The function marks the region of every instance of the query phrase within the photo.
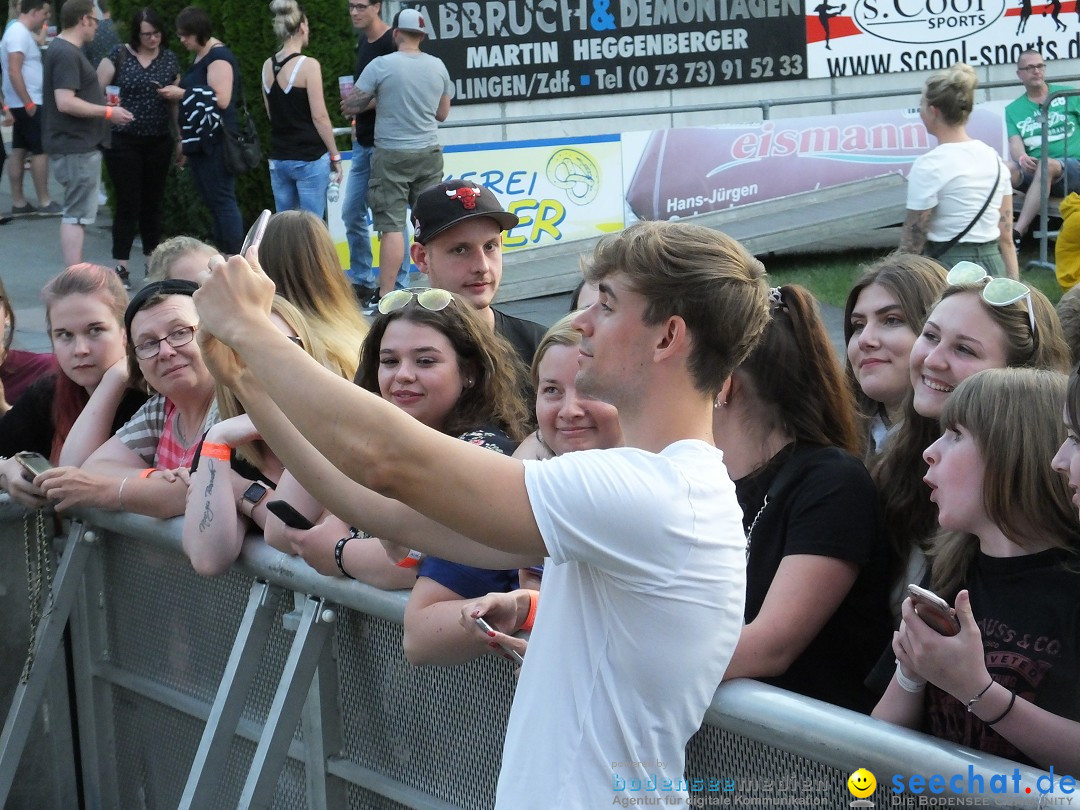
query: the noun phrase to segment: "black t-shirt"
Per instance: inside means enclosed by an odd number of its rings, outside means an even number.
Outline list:
[[[31,451],[39,453],[47,458],[51,456],[54,433],[52,410],[57,377],[52,373],[31,384],[16,403],[0,420],[0,456],[9,457],[20,451]],[[121,400],[111,425],[110,435],[124,425],[147,400],[147,394],[129,388]]]
[[[544,327],[534,322],[508,315],[492,307],[495,319],[494,324],[495,332],[510,342],[522,361],[526,369],[530,369],[535,352],[546,331]]]
[[[965,586],[969,590],[972,612],[982,633],[985,661],[990,676],[1023,698],[1048,711],[1074,721],[1080,721],[1080,689],[1076,686],[1080,677],[1080,576],[1076,557],[1061,549],[1054,549],[1018,557],[990,557],[977,552]],[[967,710],[964,704],[934,686],[927,684],[924,729],[935,736],[1011,760],[1032,764],[1017,748]],[[951,604],[955,604],[956,593],[940,594]]]
[[[849,561],[861,567],[856,581],[832,617],[782,676],[762,680],[785,689],[868,714],[876,701],[863,682],[892,631],[888,600],[888,583],[880,511],[874,483],[860,460],[837,448],[790,445],[777,454],[763,469],[736,482],[736,494],[744,515],[745,531],[757,520],[750,537],[745,618],[748,623],[757,616],[783,557],[798,554],[815,555]],[[778,492],[769,491],[784,469]],[[769,505],[761,509],[767,493]]]
[[[366,66],[377,57],[389,54],[396,51],[392,35],[394,29],[387,29],[384,34],[373,42],[369,42],[365,34],[361,33],[358,42],[356,52],[356,60],[353,78],[358,79]],[[374,135],[376,115],[376,111],[374,109],[358,114],[355,118],[355,130],[357,142],[361,145],[370,148],[374,146]]]

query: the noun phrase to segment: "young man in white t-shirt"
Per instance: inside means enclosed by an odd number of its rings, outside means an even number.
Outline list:
[[[753,346],[768,319],[763,268],[740,244],[717,232],[684,223],[643,222],[600,242],[586,276],[599,285],[600,299],[573,322],[582,333],[577,387],[618,407],[626,448],[584,451],[530,464],[491,453],[427,429],[390,404],[329,373],[283,337],[267,318],[274,284],[239,257],[214,261],[196,300],[201,316],[200,339],[218,378],[234,388],[272,447],[276,428],[260,423],[273,402],[280,408],[278,426],[288,420],[345,475],[440,522],[415,535],[418,549],[489,569],[530,565],[546,557],[543,594],[508,726],[496,806],[508,808],[592,808],[611,805],[618,797],[676,801],[685,795],[684,746],[700,724],[734,649],[742,624],[745,562],[741,512],[719,451],[712,444],[712,412],[724,382]]]

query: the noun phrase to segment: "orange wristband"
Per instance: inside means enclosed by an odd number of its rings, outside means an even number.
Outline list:
[[[538,604],[538,600],[539,592],[534,590],[529,590],[530,603],[530,607],[526,618],[519,629],[523,631],[532,631]]]
[[[152,474],[157,471],[156,468],[150,467],[152,468],[147,468],[140,472],[138,477],[142,479],[146,479]]]
[[[414,568],[418,566],[424,556],[421,552],[414,550],[410,550],[408,555],[394,564],[398,567],[405,568]]]
[[[107,105],[105,108],[104,118],[107,120],[111,119],[113,112],[113,107]]]
[[[24,105],[24,110],[28,111],[28,112],[33,110],[35,109],[37,105],[33,102],[32,101]]]
[[[210,458],[226,462],[230,462],[232,457],[232,448],[225,444],[218,443],[204,442],[200,454],[202,458]]]

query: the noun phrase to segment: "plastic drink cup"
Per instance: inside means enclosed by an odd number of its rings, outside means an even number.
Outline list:
[[[354,77],[350,76],[340,76],[338,79],[340,95],[342,99],[347,98],[352,92],[354,85]]]
[[[120,88],[116,85],[109,85],[105,87],[106,103],[109,106],[119,106],[120,102]]]

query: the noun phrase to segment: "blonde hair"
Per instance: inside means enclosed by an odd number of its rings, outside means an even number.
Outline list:
[[[546,352],[554,346],[575,346],[580,345],[582,334],[572,327],[572,322],[576,315],[576,311],[564,316],[549,328],[536,347],[530,368],[530,372],[533,390],[539,393],[539,367]]]
[[[294,0],[272,0],[269,7],[274,16],[272,24],[275,35],[283,42],[298,32],[301,24],[306,16],[301,6]]]
[[[923,95],[928,105],[936,107],[947,124],[955,126],[965,124],[974,106],[974,95],[977,84],[977,77],[973,68],[966,63],[958,62],[947,69],[931,76],[925,83]]]
[[[1051,460],[1067,434],[1060,416],[1068,378],[1055,371],[1026,368],[1007,368],[983,370],[964,380],[946,401],[941,420],[943,429],[965,428],[976,444],[985,463],[981,495],[985,512],[1009,540],[1026,550],[1034,541],[1080,552],[1080,526],[1065,478],[1051,469]],[[936,592],[952,594],[962,586],[978,547],[978,538],[963,532],[947,532],[936,537],[932,551],[932,587]]]
[[[171,271],[175,262],[181,258],[193,253],[202,252],[211,255],[218,253],[215,247],[189,236],[176,236],[159,243],[152,253],[148,261],[146,277],[148,281],[158,281],[171,277]]]
[[[346,280],[334,244],[324,223],[309,211],[291,210],[272,215],[259,248],[259,259],[263,269],[274,282],[280,295],[298,307],[307,320],[308,328],[325,349],[329,368],[344,377],[353,378],[359,362],[359,352],[369,327],[360,310],[350,286]]]
[[[325,347],[319,339],[308,327],[306,318],[298,308],[279,295],[275,295],[271,309],[272,313],[277,315],[293,329],[306,352],[322,365],[332,368],[328,362]],[[270,449],[261,439],[236,447],[236,456],[261,471],[265,468]],[[232,390],[219,382],[215,387],[216,398],[220,415],[222,420],[245,413],[246,411]]]

